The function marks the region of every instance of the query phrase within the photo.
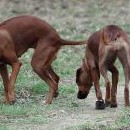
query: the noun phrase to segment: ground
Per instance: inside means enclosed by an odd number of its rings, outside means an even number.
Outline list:
[[[31,67],[29,63],[31,59],[31,56],[34,50],[30,50],[19,59],[23,64],[16,83],[16,96],[17,102],[11,106],[6,104],[0,103],[0,130],[68,130],[129,130],[130,124],[130,111],[129,107],[125,109],[124,102],[124,78],[122,68],[118,60],[115,64],[118,68],[120,76],[118,87],[117,99],[118,99],[118,108],[109,108],[109,107],[104,110],[95,110],[95,103],[96,99],[95,96],[94,87],[92,87],[91,91],[87,98],[83,100],[77,99],[77,86],[75,82],[75,73],[77,68],[82,64],[82,60],[84,57],[84,51],[85,45],[82,46],[67,46],[62,48],[58,54],[57,60],[53,63],[53,67],[57,73],[60,77],[59,92],[59,97],[55,99],[51,105],[45,105],[44,101],[48,91],[48,88],[44,82],[33,72]],[[53,26],[58,32],[61,37],[65,39],[74,40],[78,41],[81,40],[86,40],[91,33],[98,30],[104,26],[110,24],[114,24],[118,25],[123,28],[127,32],[129,37],[130,27],[130,0],[73,0],[69,1],[65,0],[0,0],[0,20],[1,22],[7,19],[15,16],[27,14],[29,15],[33,15],[45,20]],[[105,89],[103,79],[101,78],[100,82],[104,97],[105,93]],[[0,98],[3,99],[3,86],[1,81],[0,87],[1,86],[0,90],[1,94]],[[11,69],[9,66],[9,72]]]
[[[121,118],[122,115],[124,115],[124,109],[123,92],[122,88],[118,89],[118,108],[109,108],[109,107],[104,110],[95,110],[95,94],[92,90],[89,96],[86,100],[77,100],[74,94],[70,96],[68,97],[65,95],[59,96],[59,98],[55,100],[53,104],[51,105],[52,106],[43,104],[41,99],[41,103],[36,102],[38,106],[39,104],[38,110],[39,108],[40,113],[38,112],[32,114],[28,112],[27,111],[28,115],[24,114],[8,115],[8,111],[6,115],[1,115],[1,123],[6,125],[6,128],[13,130],[20,130],[24,129],[35,130],[82,130],[108,130],[112,129],[113,130],[118,129],[122,130],[122,124],[120,127],[120,124],[115,124],[115,121]],[[28,102],[29,103],[24,103],[24,107],[26,107],[26,105],[30,105],[30,111],[37,111],[36,109],[37,107]],[[16,104],[15,107],[19,108]],[[126,112],[128,112],[127,109]]]

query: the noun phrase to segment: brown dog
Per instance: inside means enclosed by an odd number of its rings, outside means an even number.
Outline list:
[[[130,52],[130,45],[126,34],[122,29],[115,25],[109,25],[98,31],[96,32],[91,35],[87,41],[86,50],[85,60],[83,61],[83,65],[77,70],[76,81],[79,87],[78,96],[76,96],[80,99],[82,99],[86,98],[89,92],[93,82],[94,82],[95,89],[96,93],[96,97],[98,101],[96,103],[96,108],[99,109],[104,109],[105,107],[104,102],[102,98],[102,94],[100,88],[99,82],[100,76],[100,71],[105,80],[106,90],[106,95],[105,100],[106,106],[110,105],[112,107],[117,107],[116,95],[117,91],[118,75],[118,71],[114,64],[116,60],[117,56],[121,62],[123,66],[125,78],[125,105],[128,106],[129,104],[129,94],[128,85],[130,77],[129,75],[130,73],[130,56],[129,58]],[[112,88],[109,80],[109,78],[108,80],[107,70],[109,70],[112,74]]]
[[[8,20],[0,24],[0,73],[2,77],[4,86],[5,96],[5,101],[9,103],[13,103],[15,99],[14,86],[18,73],[20,69],[21,63],[18,59],[18,57],[19,57],[30,48],[34,48],[35,50],[31,63],[33,69],[36,74],[48,84],[49,88],[49,92],[48,97],[46,101],[48,104],[52,102],[53,97],[56,97],[58,93],[58,87],[59,77],[53,70],[51,66],[52,61],[57,58],[56,57],[57,53],[60,48],[65,45],[78,45],[85,44],[85,42],[80,42],[68,41],[61,39],[55,29],[54,29],[48,24],[44,21],[38,18],[31,16],[19,16],[21,17],[16,17]],[[9,77],[7,69],[7,64],[12,66],[12,72],[10,76],[11,77]]]

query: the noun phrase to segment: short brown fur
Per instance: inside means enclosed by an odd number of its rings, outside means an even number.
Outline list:
[[[18,17],[12,18],[0,24],[0,73],[2,77],[4,86],[5,96],[5,101],[9,103],[13,103],[15,99],[14,86],[18,73],[20,69],[21,63],[18,59],[18,58],[30,48],[34,48],[35,49],[31,62],[32,67],[35,73],[48,84],[49,88],[49,93],[46,102],[48,104],[52,102],[53,97],[56,97],[58,93],[58,87],[59,77],[53,70],[51,66],[51,64],[56,57],[57,53],[62,46],[67,45],[78,45],[85,44],[85,42],[81,41],[77,42],[73,41],[68,41],[61,39],[55,29],[50,26],[49,24],[42,20],[38,18],[31,16],[20,16]],[[12,66],[12,72],[10,76],[8,75],[7,64]]]
[[[117,107],[117,101],[116,97],[117,91],[118,75],[118,71],[115,65],[114,64],[118,57],[121,62],[124,70],[125,82],[125,91],[124,95],[125,99],[125,105],[128,106],[129,104],[129,94],[128,85],[130,78],[130,57],[129,59],[130,53],[130,45],[126,34],[122,29],[115,25],[109,25],[98,31],[96,32],[89,37],[86,47],[85,59],[83,63],[82,67],[77,70],[77,76],[76,81],[79,87],[78,98],[85,98],[88,94],[92,85],[92,82],[94,82],[97,100],[102,100],[102,95],[99,84],[100,74],[101,73],[105,81],[106,89],[106,94],[105,101],[107,106],[109,105],[112,107]],[[112,74],[112,87],[108,78],[107,71],[108,69]]]

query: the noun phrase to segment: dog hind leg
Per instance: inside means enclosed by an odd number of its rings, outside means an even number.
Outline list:
[[[109,67],[109,70],[112,74],[112,86],[110,94],[111,92],[111,95],[110,98],[111,96],[110,107],[117,107],[117,102],[116,97],[117,91],[117,87],[119,75],[117,68],[113,65],[113,67],[112,65],[110,69]]]
[[[11,65],[12,69],[11,76],[10,74],[8,85],[9,86],[5,88],[8,90],[4,90],[8,92],[7,104],[8,103],[13,104],[15,100],[15,98],[14,85],[18,74],[21,66],[22,64],[22,63],[18,61],[15,51],[10,47],[7,48],[9,49],[3,50],[3,57],[7,64]],[[7,78],[7,74],[6,75],[5,73],[6,77],[4,77],[4,79],[5,82],[8,82],[6,81],[5,80],[8,80]],[[8,70],[5,70],[5,72],[8,73],[6,71]],[[3,73],[1,73],[3,76],[4,76]]]
[[[58,95],[56,94],[58,89],[59,76],[55,74],[55,73],[50,65],[54,59],[57,52],[54,47],[50,46],[50,44],[48,42],[44,43],[45,42],[41,43],[41,41],[37,46],[31,61],[31,64],[34,71],[40,78],[46,82],[49,87],[49,91],[46,101],[47,104],[50,104],[52,101],[54,96],[55,97]]]

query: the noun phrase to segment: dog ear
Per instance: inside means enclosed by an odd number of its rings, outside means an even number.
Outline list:
[[[76,83],[80,82],[79,81],[79,77],[81,72],[81,68],[78,68],[76,74]]]

